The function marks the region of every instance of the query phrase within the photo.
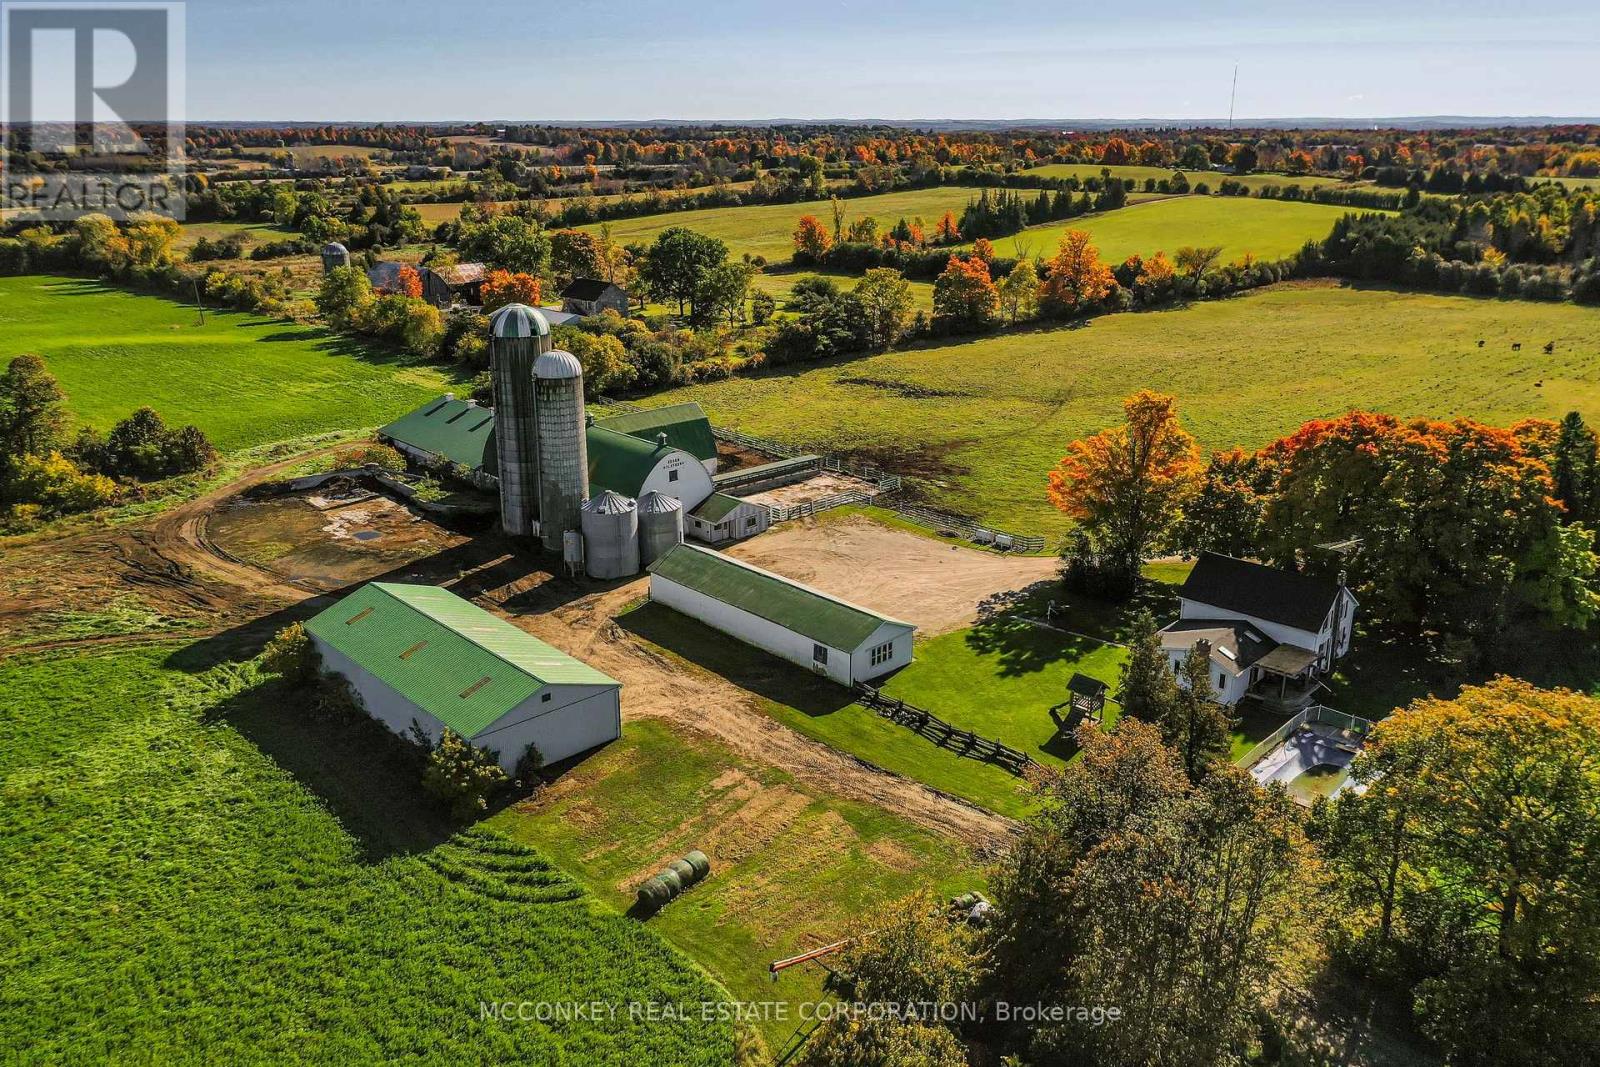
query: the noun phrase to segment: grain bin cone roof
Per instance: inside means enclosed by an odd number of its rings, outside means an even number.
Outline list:
[[[643,514],[659,514],[682,510],[681,502],[676,499],[653,490],[638,498],[638,510]]]
[[[335,241],[327,244],[322,248],[322,253],[326,255],[335,254],[348,254],[348,249],[341,243]]]
[[[506,306],[494,313],[490,323],[490,337],[495,338],[523,338],[548,336],[550,332],[549,321],[536,309],[517,302]]]
[[[606,490],[597,496],[593,496],[583,504],[582,511],[593,514],[624,514],[635,509],[635,501],[612,490]]]
[[[577,358],[570,353],[560,350],[552,350],[538,356],[533,368],[535,378],[546,380],[562,380],[580,378],[583,372],[581,364]],[[540,322],[544,321],[541,315]]]

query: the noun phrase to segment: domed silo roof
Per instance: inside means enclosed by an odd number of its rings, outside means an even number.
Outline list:
[[[581,377],[583,372],[580,361],[570,353],[562,350],[552,350],[539,355],[534,364],[533,372],[536,379],[553,380],[572,379]]]
[[[638,510],[643,514],[661,514],[681,510],[682,506],[679,500],[653,490],[638,498]]]
[[[582,507],[584,512],[595,514],[624,514],[635,509],[636,505],[634,500],[611,490],[607,490],[585,501]]]
[[[514,303],[505,306],[494,313],[490,323],[490,335],[494,338],[523,338],[548,336],[550,331],[548,321],[538,310],[523,304]]]
[[[336,241],[327,243],[322,249],[322,254],[327,255],[344,255],[348,254],[348,249],[341,243]]]

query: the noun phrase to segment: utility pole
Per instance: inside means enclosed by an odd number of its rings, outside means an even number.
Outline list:
[[[199,325],[203,326],[205,323],[205,315],[197,278],[192,278],[193,288],[199,316]]]

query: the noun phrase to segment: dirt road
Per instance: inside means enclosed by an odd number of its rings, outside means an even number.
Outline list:
[[[973,624],[986,600],[1054,578],[1060,563],[1053,557],[1008,556],[951,544],[890,528],[858,516],[824,523],[791,523],[729,549],[729,554],[860,605],[917,625],[921,635],[937,634]]]

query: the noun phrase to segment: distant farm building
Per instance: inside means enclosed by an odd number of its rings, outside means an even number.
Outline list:
[[[558,762],[620,737],[620,683],[446,590],[431,586],[369,583],[310,620],[305,626],[326,670],[347,680],[367,713],[397,733],[406,735],[415,725],[435,743],[447,728],[476,745],[495,752],[500,765],[510,773],[531,744],[547,763]]]
[[[1180,617],[1160,631],[1162,643],[1176,671],[1191,649],[1203,641],[1208,647],[1217,701],[1231,706],[1248,696],[1272,705],[1299,707],[1310,703],[1337,662],[1349,649],[1357,601],[1340,583],[1212,553],[1202,553],[1180,592]]]
[[[650,566],[650,599],[761,649],[848,686],[888,673],[911,663],[915,626],[889,618],[724,554],[685,543],[673,548]]]
[[[390,293],[399,293],[403,290],[402,272],[407,266],[416,271],[421,285],[421,298],[437,307],[446,307],[454,303],[475,304],[479,302],[485,271],[484,265],[479,263],[456,264],[436,270],[429,267],[382,260],[368,269],[368,278],[374,290]]]
[[[771,511],[766,506],[721,493],[714,493],[690,513],[686,531],[697,540],[714,545],[751,537],[768,529],[771,522]]]
[[[572,280],[560,293],[563,312],[583,316],[596,315],[609,308],[626,317],[629,309],[628,295],[622,288],[605,280],[586,278]]]

